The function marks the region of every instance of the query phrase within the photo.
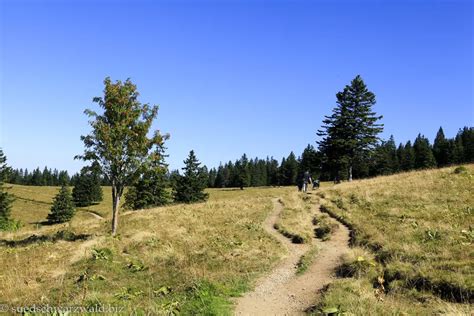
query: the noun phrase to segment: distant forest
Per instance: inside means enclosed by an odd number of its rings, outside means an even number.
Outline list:
[[[397,148],[393,135],[387,141],[380,141],[370,153],[363,159],[354,161],[353,172],[354,178],[359,179],[408,171],[448,166],[448,165],[474,162],[474,127],[466,127],[460,129],[454,138],[446,138],[443,129],[440,127],[433,144],[424,136],[419,134],[413,142],[409,141],[405,144],[400,143]],[[331,166],[325,163],[323,154],[309,144],[298,158],[292,151],[287,158],[283,158],[281,164],[273,158],[260,159],[256,158],[249,160],[245,154],[239,159],[234,162],[230,162],[208,171],[209,177],[208,186],[218,188],[222,187],[261,186],[296,185],[305,171],[309,171],[314,179],[319,179],[323,181],[333,180]],[[346,173],[341,175],[346,178]]]
[[[474,127],[463,127],[454,138],[446,138],[442,127],[438,132],[432,145],[424,135],[418,135],[413,142],[401,143],[397,146],[393,136],[386,140],[378,143],[367,158],[354,162],[353,171],[354,178],[358,179],[391,174],[407,171],[448,166],[448,165],[474,162]],[[301,155],[297,156],[292,152],[286,157],[279,161],[271,157],[264,159],[255,158],[251,159],[245,154],[234,162],[230,161],[216,168],[203,168],[203,172],[207,173],[208,182],[207,186],[213,188],[272,186],[296,185],[304,172],[309,170],[314,179],[319,179],[323,181],[333,180],[330,168],[324,162],[323,155],[313,145],[308,145],[304,150]],[[11,169],[7,177],[7,182],[14,184],[41,186],[59,186],[64,184],[74,186],[79,175],[70,176],[67,171],[60,171],[46,167],[42,169],[38,168],[31,171],[27,169]],[[171,184],[178,171],[173,171],[167,174],[168,183]],[[101,185],[111,185],[104,177]]]

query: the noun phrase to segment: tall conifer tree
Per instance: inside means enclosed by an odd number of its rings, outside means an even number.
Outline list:
[[[203,192],[207,185],[207,177],[193,150],[191,150],[187,159],[184,161],[185,167],[183,168],[184,174],[179,176],[173,189],[173,196],[175,201],[178,202],[190,203],[204,201],[208,199],[208,193]]]
[[[372,108],[376,104],[375,94],[368,90],[362,78],[358,75],[342,91],[336,94],[337,101],[337,105],[333,110],[333,114],[324,118],[322,129],[318,131],[318,135],[324,138],[319,142],[320,150],[325,156],[326,163],[333,172],[333,176],[337,178],[343,169],[347,169],[348,179],[352,181],[353,165],[356,157],[365,157],[374,147],[378,140],[378,135],[383,129],[383,125],[376,122],[383,117],[376,115]]]
[[[420,134],[419,134],[416,139],[413,146],[415,157],[415,169],[421,169],[432,168],[436,166],[436,161],[433,154],[431,146],[428,139]]]
[[[449,162],[449,143],[445,136],[443,129],[440,127],[435,138],[433,146],[433,153],[437,163],[438,167],[446,166]]]
[[[6,163],[6,157],[0,148],[0,230],[7,230],[10,228],[12,221],[10,218],[12,199],[10,195],[6,192],[3,186],[3,183],[5,180],[9,171],[9,168]]]

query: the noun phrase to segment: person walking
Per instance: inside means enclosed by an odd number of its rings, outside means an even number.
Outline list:
[[[309,172],[310,171],[306,171],[303,176],[303,192],[307,193],[308,186],[312,181],[311,176]]]

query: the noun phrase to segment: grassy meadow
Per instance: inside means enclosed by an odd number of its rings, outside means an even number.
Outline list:
[[[469,303],[473,303],[474,283],[474,193],[474,165],[467,165],[464,169],[448,168],[414,172],[341,184],[319,192],[323,210],[340,219],[352,228],[353,255],[347,257],[339,272],[343,278],[330,285],[320,306],[327,307],[340,306],[341,310],[354,313],[385,314],[469,314],[473,311]]]
[[[322,226],[326,216],[315,216],[315,210],[320,202],[322,210],[346,223],[353,231],[351,252],[337,270],[337,279],[324,291],[320,303],[309,312],[316,313],[330,309],[351,314],[388,315],[471,314],[474,273],[473,241],[474,165],[467,165],[464,171],[456,173],[454,168],[414,172],[336,185],[324,184],[322,188],[307,195],[297,192],[294,187],[231,189],[211,189],[209,202],[188,205],[175,205],[139,211],[123,211],[120,218],[119,236],[110,236],[111,207],[110,188],[104,187],[104,202],[80,210],[69,224],[43,225],[50,208],[52,199],[60,188],[7,185],[9,192],[15,196],[11,217],[24,223],[18,231],[0,233],[0,263],[3,267],[0,279],[0,304],[19,305],[45,304],[94,306],[101,305],[123,306],[129,311],[157,314],[196,314],[219,315],[232,314],[232,299],[250,289],[257,278],[270,270],[285,254],[284,248],[262,229],[261,224],[272,209],[272,200],[278,197],[283,206],[276,229],[298,242],[308,243],[314,240],[315,220]],[[299,261],[297,273],[303,274],[312,261],[318,260],[317,244]]]
[[[0,302],[15,305],[47,304],[54,305],[77,304],[85,306],[104,305],[124,306],[129,310],[163,313],[227,314],[231,311],[231,298],[245,291],[259,275],[268,270],[285,252],[278,242],[264,232],[261,224],[271,210],[273,198],[291,196],[294,188],[250,188],[245,190],[211,189],[209,202],[190,205],[176,205],[140,211],[125,211],[120,218],[119,236],[112,238],[109,233],[110,227],[110,205],[109,188],[104,190],[104,200],[101,204],[87,208],[105,217],[101,219],[79,210],[71,223],[50,226],[38,224],[44,220],[49,211],[51,200],[59,188],[12,186],[9,190],[16,198],[13,207],[12,217],[21,220],[24,225],[19,231],[12,233],[2,233],[0,239],[22,241],[13,245],[0,246],[0,263],[3,268],[0,284]],[[33,234],[37,236],[60,236],[55,239],[39,240],[27,238]],[[67,234],[56,232],[66,230]]]

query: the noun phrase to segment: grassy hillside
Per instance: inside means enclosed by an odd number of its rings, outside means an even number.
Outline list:
[[[467,305],[454,304],[473,302],[474,280],[474,254],[473,250],[474,234],[474,165],[467,165],[462,172],[455,171],[455,167],[436,170],[414,172],[338,185],[321,191],[319,195],[324,198],[322,209],[345,222],[354,230],[353,244],[363,249],[355,249],[356,255],[346,259],[346,263],[339,271],[342,276],[353,277],[345,280],[340,280],[330,287],[321,306],[330,307],[341,305],[341,309],[357,313],[362,312],[382,313],[388,309],[395,313],[402,312],[414,313],[419,308],[419,313],[458,312],[468,313],[469,309]]]
[[[174,311],[204,313],[228,313],[231,309],[229,298],[243,292],[259,274],[268,270],[284,253],[283,248],[272,238],[265,233],[260,225],[272,207],[272,199],[276,197],[284,198],[292,194],[294,188],[230,190],[210,190],[210,200],[205,203],[190,205],[177,205],[136,212],[125,212],[121,217],[119,236],[115,238],[110,237],[110,199],[92,208],[106,219],[101,219],[80,211],[70,224],[47,226],[35,224],[44,220],[49,210],[51,199],[59,188],[14,186],[9,190],[17,197],[13,210],[13,217],[22,221],[26,225],[16,233],[1,233],[0,260],[3,270],[0,285],[0,302],[18,305],[46,303],[53,305],[78,304],[87,306],[112,304],[154,313]],[[34,234],[41,237],[29,237]]]
[[[25,224],[18,232],[0,233],[0,263],[3,267],[0,285],[0,304],[21,305],[43,304],[58,305],[75,304],[84,306],[105,305],[122,306],[127,309],[154,313],[213,314],[228,314],[232,312],[232,298],[249,289],[258,276],[268,271],[285,253],[284,248],[262,229],[261,224],[272,208],[272,199],[277,198],[285,205],[278,223],[280,231],[308,242],[314,234],[314,207],[310,204],[322,203],[322,209],[349,225],[353,230],[353,251],[337,271],[339,278],[329,286],[315,312],[330,308],[357,314],[470,314],[473,286],[473,250],[474,165],[469,165],[464,172],[455,173],[453,168],[415,172],[331,186],[325,184],[322,189],[307,195],[297,193],[295,188],[252,188],[244,190],[212,189],[209,202],[190,205],[175,205],[147,210],[122,212],[118,237],[112,238],[109,233],[111,212],[110,189],[104,188],[104,202],[78,211],[71,223],[50,226],[41,224],[48,214],[52,199],[59,189],[55,187],[40,187],[10,186],[9,192],[16,196],[11,216]]]

